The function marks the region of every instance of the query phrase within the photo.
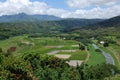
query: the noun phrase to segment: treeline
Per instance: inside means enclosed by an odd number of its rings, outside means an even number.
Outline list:
[[[58,58],[52,56],[42,55],[34,53],[27,53],[21,56],[17,57],[10,55],[6,57],[7,56],[3,56],[5,55],[1,53],[0,56],[0,79],[3,80],[91,80],[100,79],[102,80],[107,77],[113,76],[119,73],[119,71],[115,66],[108,64],[102,63],[104,64],[99,64],[95,66],[88,66],[87,64],[83,64],[80,66],[75,67],[69,66],[66,62],[66,60],[62,60]]]

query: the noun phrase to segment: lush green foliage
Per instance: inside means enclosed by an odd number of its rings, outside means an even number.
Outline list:
[[[93,49],[95,48],[91,45],[88,46],[89,49],[90,57],[88,62],[86,63],[89,65],[94,65],[92,66],[99,64],[107,62],[106,61],[104,57],[100,52],[96,52],[96,49]]]
[[[119,73],[118,69],[114,66],[107,64],[103,64],[94,66],[88,66],[83,64],[82,66],[72,67],[68,65],[65,61],[66,60],[62,60],[55,57],[45,55],[33,54],[26,54],[21,57],[17,57],[13,56],[5,57],[0,65],[0,79],[5,80],[3,79],[22,80],[20,79],[31,80],[37,79],[44,80],[80,80],[97,79],[102,79],[106,77],[113,76],[115,74]],[[113,72],[114,70],[114,74],[112,74]]]
[[[106,47],[101,46],[100,45],[101,49],[109,53],[113,56],[116,64],[117,62],[116,57],[110,49],[115,50],[114,52],[118,54],[119,56],[119,48],[120,43],[119,38],[120,36],[119,17],[117,18],[113,18],[107,21],[103,22],[97,24],[92,27],[88,26],[90,27],[79,28],[81,23],[80,24],[78,19],[77,21],[71,20],[52,21],[40,22],[22,22],[4,23],[0,23],[0,39],[3,41],[0,41],[0,79],[3,80],[23,80],[21,79],[30,80],[38,79],[41,80],[85,80],[104,79],[104,78],[113,76],[118,73],[119,73],[119,71],[115,66],[107,64],[105,64],[105,59],[103,55],[98,51],[100,50],[95,50],[91,44],[93,42],[98,44],[100,41],[104,41],[108,44],[103,45]],[[48,56],[47,53],[51,51],[58,50],[77,50],[76,52],[67,52],[63,53],[61,52],[58,54],[69,54],[71,55],[70,60],[85,60],[87,56],[85,49],[87,45],[90,55],[89,59],[87,63],[80,66],[74,67],[68,65],[65,60],[60,59],[53,56]],[[78,47],[73,47],[70,45],[78,45],[82,42],[85,46],[82,45]],[[29,34],[29,36],[25,36],[13,37],[14,36],[21,35],[24,34]],[[9,54],[9,56],[5,56],[5,52]],[[91,24],[91,21],[87,21],[89,22],[84,24],[85,25],[89,23]],[[64,46],[61,48],[56,48],[59,46]],[[11,51],[11,47],[16,49],[18,50],[12,49]],[[111,24],[106,24],[106,22],[108,22]],[[45,38],[40,38],[44,36]],[[7,40],[2,40],[2,39],[6,39]],[[78,51],[78,49],[82,49],[80,50]]]

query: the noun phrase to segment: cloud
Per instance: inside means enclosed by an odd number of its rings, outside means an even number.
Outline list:
[[[50,15],[53,15],[58,16],[63,18],[67,16],[64,14],[69,13],[69,11],[62,9],[51,8],[49,9],[48,9],[46,13]]]
[[[92,6],[98,6],[103,5],[108,6],[116,4],[119,0],[67,0],[67,3],[69,7],[76,8],[84,8]]]
[[[70,7],[75,8],[77,9],[71,10],[73,11],[63,9],[61,8],[50,7],[49,5],[44,2],[35,1],[25,0],[7,0],[3,2],[0,2],[0,16],[3,15],[11,15],[20,13],[33,14],[44,14],[53,15],[64,18],[109,18],[115,16],[120,15],[120,5],[116,5],[115,3],[119,0],[67,0],[68,3]],[[90,9],[83,9],[86,7],[90,7],[93,5],[91,4],[97,5],[99,6],[94,7]],[[110,7],[103,8],[100,5],[105,5]]]
[[[29,14],[44,14],[46,10],[47,8],[48,10],[48,7],[46,3],[45,2],[41,2],[35,1],[36,2],[31,2],[28,0],[8,0],[4,2],[0,2],[0,15],[9,15],[18,13],[22,13],[23,12]]]
[[[108,8],[104,8],[96,7],[92,9],[88,10],[78,9],[73,12],[68,12],[70,13],[66,14],[66,17],[70,17],[71,16],[75,18],[90,18],[88,19],[93,18],[110,18],[111,17],[120,15],[120,6],[118,5],[116,5]]]
[[[55,8],[49,7],[49,5],[48,5],[44,2],[35,1],[33,2],[29,0],[8,0],[4,2],[0,2],[0,15],[9,15],[21,13],[32,14],[44,14],[53,15],[61,17],[65,17],[64,14],[69,12],[67,10]]]
[[[67,0],[68,7],[69,6],[73,8],[82,8],[86,7],[90,5],[88,1],[86,0]]]

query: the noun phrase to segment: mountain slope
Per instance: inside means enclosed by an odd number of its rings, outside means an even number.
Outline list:
[[[108,27],[114,27],[115,28],[120,27],[120,16],[117,16],[103,21],[101,22],[99,22],[91,25],[87,25],[87,28],[91,29],[104,28],[108,28],[106,27],[110,28]],[[85,26],[84,28],[86,28]]]
[[[102,22],[98,23],[97,24],[97,25],[106,27],[110,27],[120,25],[120,16],[116,16],[116,17],[111,18]]]
[[[116,16],[116,17],[111,18],[97,23],[88,25],[84,27],[79,28],[81,27],[75,28],[70,31],[69,32],[73,34],[73,33],[77,33],[77,34],[81,35],[81,37],[86,39],[87,38],[95,37],[96,38],[102,40],[100,39],[104,39],[103,36],[118,36],[119,38],[120,34],[120,16]]]
[[[57,25],[58,24],[63,27],[64,27],[64,31],[68,31],[75,28],[80,28],[84,26],[97,23],[103,21],[105,19],[62,19],[64,20],[56,21]]]

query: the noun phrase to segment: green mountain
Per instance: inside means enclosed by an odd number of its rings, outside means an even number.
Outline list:
[[[46,21],[42,20],[44,21],[36,20],[26,21],[22,20],[24,21],[9,22],[5,23],[4,21],[4,23],[0,23],[0,39],[10,38],[8,37],[13,36],[24,34],[28,34],[39,33],[44,36],[51,35],[56,35],[62,33],[74,33],[78,32],[82,35],[88,34],[87,35],[93,34],[97,35],[95,34],[99,34],[103,35],[102,34],[106,35],[111,34],[119,34],[120,26],[120,16],[116,16],[118,17],[114,17],[106,20],[104,19],[66,19],[51,21],[52,20],[48,21]]]
[[[47,21],[60,20],[61,18],[55,16],[49,15],[28,15],[24,13],[19,13],[21,14],[12,15],[8,15],[0,16],[0,23],[7,22],[19,22],[17,21],[21,22],[26,21],[26,22],[35,21]]]
[[[58,34],[63,32],[67,32],[72,29],[77,27],[81,27],[89,24],[93,24],[104,20],[100,19],[65,19],[59,20],[55,21],[57,20],[51,21],[52,20],[48,21],[41,20],[43,21],[37,20],[35,20],[31,18],[29,17],[28,17],[24,20],[22,19],[11,22],[8,22],[0,23],[0,37],[4,39],[4,37],[9,38],[7,37],[14,36],[24,34],[40,33],[44,34],[45,35],[53,35]],[[25,16],[25,14],[22,14],[22,16]],[[27,19],[28,19],[30,18],[30,20],[27,21]]]
[[[76,19],[72,18],[74,19],[70,18],[72,19],[65,19],[57,21],[55,22],[58,24],[63,27],[64,27],[64,32],[66,32],[72,29],[80,27],[78,28],[80,28],[84,26],[85,26],[97,23],[103,21],[105,19]]]
[[[69,31],[71,34],[75,34],[73,33],[79,34],[80,38],[79,36],[79,39],[84,39],[82,38],[87,39],[93,37],[101,39],[103,39],[103,36],[115,36],[119,37],[120,35],[120,16],[116,16],[116,17],[111,18],[97,23],[88,25],[83,27],[78,27],[73,29]]]
[[[87,28],[97,29],[98,28],[106,28],[115,27],[113,28],[117,27],[115,28],[120,27],[120,16],[118,16],[111,18],[97,23],[93,24],[87,25]]]

